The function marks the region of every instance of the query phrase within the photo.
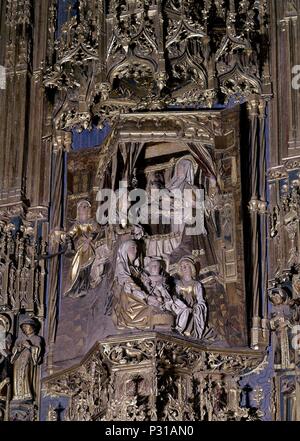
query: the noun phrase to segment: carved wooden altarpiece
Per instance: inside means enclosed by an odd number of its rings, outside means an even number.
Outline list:
[[[0,74],[5,71],[5,85],[0,75],[0,368],[0,420],[58,420],[58,415],[66,420],[214,420],[299,419],[299,351],[293,347],[293,331],[299,323],[299,247],[299,95],[292,87],[293,66],[300,64],[298,48],[300,1],[275,0],[1,0],[0,5]],[[113,226],[99,223],[99,190],[117,190],[121,181],[131,190],[159,188],[169,194],[170,189],[187,187],[201,191],[205,199],[204,231],[191,238],[172,224],[144,222],[135,225],[120,218]],[[183,292],[193,295],[193,327],[189,321]],[[149,266],[151,260],[162,265],[153,288]],[[141,313],[141,320],[124,306],[129,300]],[[163,293],[159,304],[153,302],[157,288]]]

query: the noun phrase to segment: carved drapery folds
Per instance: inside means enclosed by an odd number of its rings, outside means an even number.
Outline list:
[[[60,36],[53,45],[55,52],[44,68],[44,84],[47,89],[52,88],[59,92],[57,110],[55,114],[56,126],[61,129],[86,129],[95,124],[101,127],[105,119],[113,120],[120,112],[164,109],[171,105],[212,107],[214,103],[228,101],[233,95],[237,101],[253,95],[270,95],[270,84],[267,51],[267,5],[265,0],[258,1],[250,0],[241,2],[229,1],[193,1],[189,0],[160,2],[155,0],[143,0],[128,2],[121,0],[113,0],[107,3],[100,0],[90,3],[80,0],[75,15],[70,13],[60,32]],[[50,26],[50,41],[53,34],[53,26]]]
[[[240,406],[241,391],[238,382],[241,376],[257,368],[263,361],[263,354],[250,352],[231,353],[210,351],[199,346],[187,344],[175,338],[167,338],[157,334],[146,334],[141,338],[133,335],[125,339],[109,339],[96,345],[91,352],[79,366],[46,379],[44,383],[44,395],[50,397],[69,397],[69,403],[63,419],[97,421],[152,421],[233,420],[251,420],[262,418],[262,413],[256,409],[244,408]]]
[[[129,184],[136,178],[140,186],[144,185],[154,171],[159,171],[166,178],[165,185],[176,168],[179,160],[171,157],[173,149],[181,152],[182,158],[191,160],[194,165],[194,170],[199,171],[199,176],[195,177],[195,185],[204,185],[206,204],[205,222],[209,223],[209,240],[214,243],[211,247],[200,240],[181,247],[182,241],[177,238],[171,230],[163,230],[159,228],[152,230],[153,226],[145,226],[145,237],[138,239],[142,257],[153,256],[160,257],[166,263],[167,271],[173,277],[178,278],[176,265],[183,256],[190,256],[197,264],[197,275],[203,282],[208,301],[213,298],[212,292],[216,292],[217,299],[208,306],[210,320],[217,322],[223,336],[225,332],[231,342],[236,345],[243,339],[242,344],[246,344],[245,317],[246,306],[244,306],[245,299],[243,258],[239,261],[238,256],[243,254],[243,241],[241,233],[238,202],[241,197],[241,186],[238,125],[239,114],[237,108],[231,111],[181,112],[165,112],[130,114],[122,115],[116,129],[99,153],[99,157],[97,181],[100,189],[105,185],[119,188],[115,176],[125,176]],[[138,171],[134,177],[134,168],[124,171],[118,158],[119,152],[123,152],[126,164],[130,164],[133,148],[138,154],[136,160]],[[114,240],[109,246],[119,248],[116,244],[122,236],[122,228],[116,228]],[[229,289],[231,293],[231,301],[227,301],[227,297],[220,293]],[[208,184],[211,175],[215,177],[211,182],[217,181],[218,187]],[[224,320],[227,324],[228,330],[220,323]],[[220,309],[224,315],[220,318]],[[238,320],[232,318],[240,316]],[[154,166],[153,155],[156,161]]]

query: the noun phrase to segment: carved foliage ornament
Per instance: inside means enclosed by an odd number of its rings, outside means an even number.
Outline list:
[[[51,377],[45,380],[44,393],[50,397],[69,396],[69,404],[65,414],[67,420],[137,421],[158,420],[162,421],[221,420],[246,420],[259,419],[263,414],[252,409],[240,407],[240,389],[237,381],[245,371],[255,369],[261,361],[261,354],[239,354],[213,353],[198,346],[188,346],[179,340],[144,335],[144,338],[132,337],[127,341],[112,339],[97,345],[81,365]]]
[[[101,127],[106,119],[115,119],[121,112],[165,109],[171,105],[212,107],[217,100],[226,101],[234,95],[238,101],[254,94],[270,96],[268,58],[267,29],[268,13],[266,0],[245,0],[241,2],[215,0],[184,0],[180,1],[170,0],[162,4],[153,0],[128,1],[120,0],[109,1],[107,13],[101,0],[96,0],[92,3],[79,0],[75,15],[70,13],[60,32],[60,36],[53,45],[53,55],[44,65],[44,85],[57,91],[57,110],[55,114],[56,126],[60,129],[76,128],[80,130],[90,128],[94,125]],[[49,44],[54,32],[52,23],[50,27]]]

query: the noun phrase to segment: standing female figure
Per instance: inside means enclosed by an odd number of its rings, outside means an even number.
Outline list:
[[[177,311],[176,327],[177,331],[186,336],[198,339],[202,338],[206,326],[207,312],[207,307],[203,295],[203,288],[201,283],[196,278],[196,268],[192,259],[188,257],[185,257],[180,260],[178,265],[180,278],[176,284],[176,292],[178,297],[186,306],[180,310],[182,311]]]

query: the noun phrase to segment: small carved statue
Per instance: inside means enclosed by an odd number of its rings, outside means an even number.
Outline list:
[[[274,365],[275,369],[286,369],[293,368],[295,355],[291,345],[292,335],[292,329],[294,325],[293,316],[294,312],[291,306],[291,302],[287,293],[282,288],[275,288],[269,295],[270,300],[273,305],[273,312],[270,321],[270,327],[274,334],[275,339],[274,348]]]
[[[145,268],[148,274],[148,280],[145,278],[144,283],[147,288],[149,294],[155,296],[157,300],[163,308],[167,308],[167,305],[173,302],[172,298],[169,292],[169,287],[167,283],[167,277],[163,273],[163,267],[162,269],[163,260],[159,257],[145,257]]]
[[[191,193],[184,193],[184,199],[186,207],[193,208],[195,205],[195,192],[198,188],[194,185],[195,173],[197,167],[191,159],[185,157],[180,159],[177,163],[175,168],[173,177],[166,187],[169,192],[180,191],[183,193],[187,190],[191,190]],[[178,224],[174,223],[173,228],[173,232],[178,232],[183,233],[185,226],[185,222]],[[188,217],[188,218],[184,220],[190,223],[193,219]],[[175,213],[176,213],[177,208],[175,203],[173,208]],[[178,207],[181,213],[183,208]],[[193,215],[187,211],[188,215]]]
[[[173,322],[173,317],[169,314],[161,314],[160,308],[161,303],[155,296],[148,293],[145,286],[148,282],[148,277],[141,268],[138,256],[138,251],[136,242],[132,240],[128,240],[121,245],[118,251],[115,275],[115,295],[113,311],[113,319],[116,325],[120,329],[149,329],[155,325],[170,326]]]
[[[65,291],[65,296],[75,298],[84,297],[90,287],[90,276],[91,268],[95,260],[96,254],[94,244],[94,239],[96,238],[98,225],[96,223],[91,217],[91,204],[85,200],[78,203],[77,208],[77,214],[75,223],[72,228],[68,233],[57,231],[52,234],[54,241],[58,239],[60,243],[64,243],[72,246],[75,250],[75,254],[72,260],[71,267],[67,280],[67,283]]]
[[[23,334],[23,335],[18,338],[13,348],[11,362],[13,365],[13,401],[34,401],[36,397],[35,384],[36,372],[37,366],[41,364],[43,360],[43,338],[37,335],[38,329],[38,322],[34,319],[30,318],[26,318],[21,321],[20,328]]]
[[[9,332],[11,327],[11,323],[10,319],[7,315],[1,314],[0,317],[0,400],[6,400],[6,394],[4,394],[6,386],[10,383],[10,358],[13,340],[12,334]]]
[[[206,303],[203,297],[203,291],[202,284],[196,280],[196,268],[193,260],[189,257],[185,257],[180,260],[178,265],[180,280],[177,281],[176,286],[176,292],[179,299],[184,303],[185,307],[183,307],[177,311],[176,327],[177,331],[186,336],[198,339],[202,338],[206,326],[207,312],[207,308]]]
[[[167,282],[167,277],[163,274],[162,259],[158,257],[154,257],[150,258],[146,258],[145,261],[149,263],[146,264],[146,269],[149,274],[149,278],[150,284],[145,283],[150,294],[155,296],[159,302],[162,310],[171,312],[176,317],[182,314],[182,311],[188,308],[186,304],[177,297],[170,294],[170,287]]]
[[[76,253],[72,261],[71,270],[69,277],[69,285],[66,290],[65,295],[75,298],[85,296],[89,288],[90,271],[96,255],[93,243],[97,232],[97,224],[91,217],[91,204],[87,201],[81,201],[77,207],[77,216],[75,224],[71,230],[68,233],[67,237],[71,239],[75,244],[75,249]]]

